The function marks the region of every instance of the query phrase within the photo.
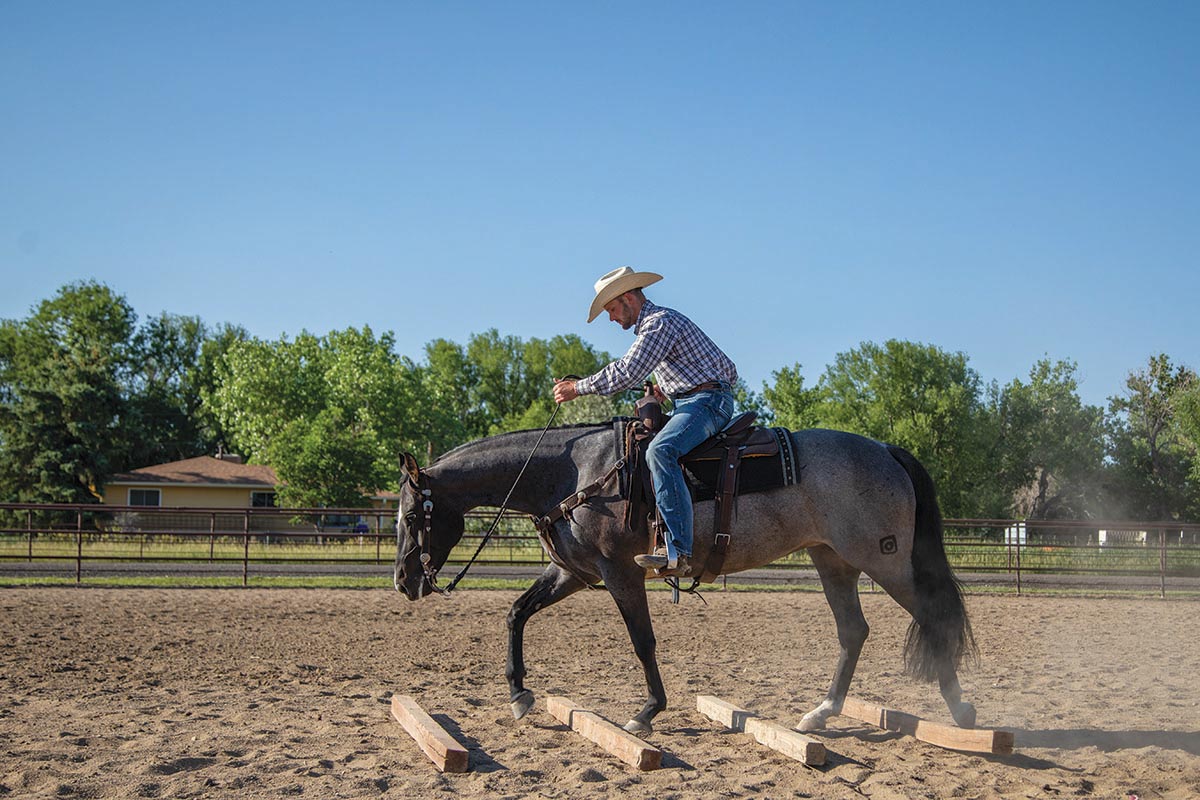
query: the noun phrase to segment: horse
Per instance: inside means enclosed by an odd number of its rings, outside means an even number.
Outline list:
[[[903,449],[846,432],[808,428],[790,435],[801,475],[797,484],[738,497],[736,522],[722,572],[733,573],[762,566],[804,548],[812,558],[835,619],[840,651],[827,697],[801,719],[800,731],[820,730],[841,710],[869,629],[860,604],[857,580],[865,572],[913,617],[904,646],[905,672],[926,683],[935,680],[955,722],[966,729],[975,726],[975,706],[963,700],[957,673],[965,657],[975,657],[976,649],[961,589],[944,552],[941,515],[932,478],[916,458]],[[523,632],[531,615],[601,581],[621,613],[649,690],[645,705],[624,727],[633,733],[652,733],[654,717],[668,706],[656,658],[656,644],[645,583],[656,576],[634,563],[634,556],[648,548],[647,526],[627,524],[618,480],[609,480],[623,455],[610,423],[507,433],[470,442],[447,452],[423,470],[411,454],[404,453],[393,586],[413,602],[438,591],[436,574],[464,533],[464,513],[479,506],[500,507],[509,494],[509,508],[539,517],[571,498],[584,501],[547,527],[552,561],[509,610],[506,675],[513,717],[521,720],[534,705],[534,693],[525,687]],[[715,525],[713,501],[695,503],[694,564],[705,564]]]

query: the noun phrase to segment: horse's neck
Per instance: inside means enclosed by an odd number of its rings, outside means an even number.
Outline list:
[[[540,446],[534,451],[539,432],[516,433],[477,441],[454,450],[429,470],[441,490],[455,496],[464,510],[482,506],[499,507],[511,491],[508,508],[532,514],[543,514],[548,506],[559,502],[581,482],[586,482],[592,466],[586,452],[597,448],[575,447],[581,437],[590,434],[589,430],[555,429],[548,432]],[[598,465],[603,456],[601,447],[595,459]],[[529,464],[522,476],[521,470],[528,458]]]

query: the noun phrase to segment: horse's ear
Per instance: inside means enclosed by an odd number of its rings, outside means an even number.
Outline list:
[[[419,484],[420,480],[420,468],[414,456],[408,452],[404,452],[401,456],[401,465],[411,481],[415,484]]]

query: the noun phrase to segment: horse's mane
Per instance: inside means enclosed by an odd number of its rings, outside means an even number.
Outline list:
[[[461,444],[438,456],[430,466],[443,460],[454,456],[461,451],[485,441],[490,442],[501,442],[507,439],[533,433],[540,434],[542,430],[534,429],[525,429],[517,431],[513,431],[486,437]],[[630,419],[627,417],[613,417],[607,422],[587,422],[556,426],[549,430],[605,429],[609,429],[617,422]]]

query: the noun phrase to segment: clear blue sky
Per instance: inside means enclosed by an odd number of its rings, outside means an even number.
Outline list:
[[[241,324],[264,339],[362,325],[396,332],[399,351],[420,361],[425,343],[440,336],[460,342],[491,327],[524,338],[573,333],[616,355],[630,336],[605,320],[585,324],[594,279],[623,263],[667,275],[649,296],[691,315],[727,350],[756,390],[778,368],[800,362],[810,384],[838,354],[865,342],[899,338],[964,352],[984,379],[1007,383],[1044,356],[1078,361],[1084,401],[1100,404],[1155,352],[1200,369],[1200,45],[1200,4],[1192,2],[819,3],[793,2],[60,2],[0,0],[0,318],[19,318],[67,282],[95,278],[125,295],[143,317],[166,311]]]

